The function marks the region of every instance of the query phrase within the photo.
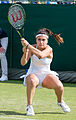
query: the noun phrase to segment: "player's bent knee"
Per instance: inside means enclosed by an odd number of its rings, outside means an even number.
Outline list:
[[[29,75],[26,80],[26,84],[32,86],[32,87],[36,87],[38,85],[39,81],[35,78],[32,77],[34,76]]]
[[[31,79],[31,84],[33,87],[37,87],[35,86],[37,85],[35,80],[33,79]]]

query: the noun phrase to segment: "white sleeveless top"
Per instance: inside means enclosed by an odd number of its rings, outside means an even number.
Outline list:
[[[50,71],[50,65],[52,61],[52,59],[46,57],[46,58],[39,59],[35,54],[31,57],[31,62],[29,70],[31,70],[31,72],[36,73],[42,72],[46,72]]]

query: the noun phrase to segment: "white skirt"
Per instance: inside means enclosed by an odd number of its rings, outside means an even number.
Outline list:
[[[37,88],[42,88],[42,83],[45,78],[48,74],[51,74],[57,77],[58,79],[59,74],[57,72],[53,71],[49,70],[51,71],[48,71],[44,72],[46,71],[40,72],[36,72],[28,71],[26,75],[23,75],[19,78],[24,78],[24,80],[23,85],[26,86],[27,86],[26,81],[26,77],[31,74],[35,74],[39,80],[39,84]]]

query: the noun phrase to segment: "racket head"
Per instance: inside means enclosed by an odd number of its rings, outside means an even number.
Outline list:
[[[24,27],[25,20],[26,18],[26,14],[24,8],[19,4],[15,4],[11,6],[10,7],[8,11],[8,20],[9,22],[16,30],[21,29]]]

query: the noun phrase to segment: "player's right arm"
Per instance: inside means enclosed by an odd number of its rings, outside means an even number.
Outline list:
[[[21,58],[21,64],[23,67],[26,63],[27,65],[27,61],[28,63],[30,56],[31,58],[31,53],[29,49],[26,50],[26,47],[23,47],[23,54]]]

